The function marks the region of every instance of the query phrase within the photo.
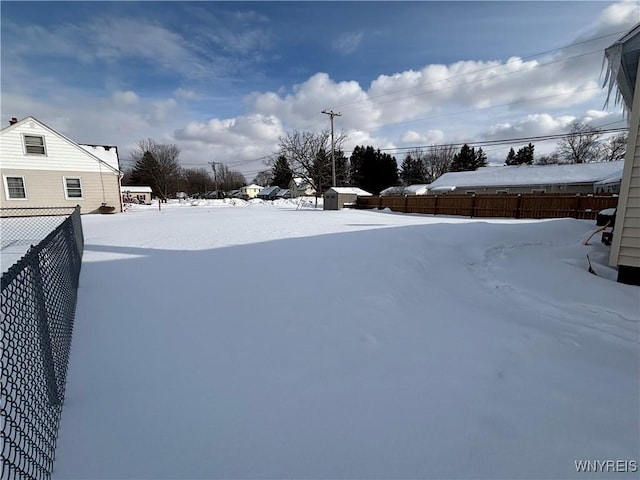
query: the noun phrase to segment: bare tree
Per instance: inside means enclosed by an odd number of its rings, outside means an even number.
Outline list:
[[[206,193],[214,188],[214,182],[209,171],[203,167],[199,169],[187,169],[183,170],[183,187],[186,192],[191,195],[197,193]]]
[[[238,189],[247,184],[246,180],[243,174],[239,171],[231,170],[224,164],[219,164],[217,168],[217,172],[218,186],[219,190],[223,191],[227,191]]]
[[[259,172],[253,180],[253,183],[262,186],[266,186],[264,187],[271,185],[272,179],[272,171],[270,170],[264,170]]]
[[[449,171],[457,150],[453,145],[433,145],[425,155],[423,160],[424,166],[425,182],[430,183]]]
[[[566,163],[561,160],[557,152],[553,152],[553,153],[545,155],[541,155],[536,158],[534,163],[538,165],[550,165]]]
[[[604,159],[607,161],[613,161],[624,160],[625,157],[628,139],[628,134],[622,133],[612,137],[608,139],[604,145]]]
[[[600,130],[586,123],[578,121],[574,121],[571,125],[569,133],[559,141],[557,151],[561,160],[565,163],[586,163],[599,161],[602,156],[602,149],[599,140],[602,133]]]
[[[330,132],[326,131],[319,133],[296,130],[279,139],[279,155],[283,155],[287,160],[295,177],[300,177],[310,184],[316,191],[316,196],[321,195],[326,187],[330,186],[331,180],[331,157],[330,153],[331,147]],[[340,133],[334,140],[335,151],[339,152],[346,138],[345,133]]]
[[[180,180],[181,172],[181,168],[178,161],[180,150],[175,144],[168,145],[156,143],[152,138],[139,140],[134,150],[130,154],[130,158],[133,164],[132,181],[136,184],[140,185],[149,184],[156,195],[165,201],[168,198],[171,191],[177,191]]]

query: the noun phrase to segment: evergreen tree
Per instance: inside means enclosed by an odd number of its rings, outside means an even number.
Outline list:
[[[399,179],[396,159],[389,154],[374,150],[373,146],[362,147],[356,146],[350,158],[351,184],[362,189],[375,194],[379,193],[383,189],[397,184]]]
[[[451,167],[451,172],[470,171],[475,170],[476,156],[475,149],[465,144],[461,148],[461,149],[454,157]]]
[[[404,185],[421,184],[426,183],[425,178],[425,167],[424,162],[421,156],[414,152],[414,154],[410,153],[407,154],[401,165],[401,169],[400,176]]]
[[[293,178],[293,173],[288,162],[286,157],[283,155],[279,155],[273,164],[272,173],[271,186],[277,186],[284,189],[289,188],[290,183]]]
[[[505,163],[508,166],[512,166],[517,164],[516,159],[516,154],[513,148],[511,148],[507,155]]]
[[[534,146],[530,142],[528,145],[519,149],[516,155],[515,159],[518,165],[526,164],[531,165],[534,160]]]
[[[482,148],[478,148],[477,152],[476,150],[476,155],[474,164],[475,166],[474,170],[476,170],[481,167],[486,167],[487,165],[487,157]]]
[[[339,150],[335,152],[335,160],[336,178],[337,186],[346,186],[350,185],[349,164],[349,160],[344,154],[343,150]]]

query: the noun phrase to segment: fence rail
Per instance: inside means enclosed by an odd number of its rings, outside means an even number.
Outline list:
[[[448,195],[417,195],[357,197],[357,208],[388,208],[395,212],[476,217],[497,217],[531,219],[550,218],[564,218],[569,217],[583,219],[595,219],[599,211],[608,208],[613,208],[617,206],[618,197],[610,195],[596,195],[516,194]]]
[[[38,244],[34,246],[1,277],[0,332],[0,415],[0,479],[50,479],[52,471],[65,386],[77,296],[77,290],[84,243],[79,206]]]

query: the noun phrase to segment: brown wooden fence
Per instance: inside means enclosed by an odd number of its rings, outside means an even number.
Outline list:
[[[472,217],[500,217],[530,219],[571,217],[581,219],[595,219],[599,211],[608,208],[613,208],[617,206],[618,197],[610,195],[584,195],[530,194],[466,195],[422,195],[357,197],[357,208],[388,208],[393,211],[405,213],[416,213],[438,215],[456,215]]]

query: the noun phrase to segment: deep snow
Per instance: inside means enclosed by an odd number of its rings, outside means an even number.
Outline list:
[[[159,478],[576,478],[575,460],[638,460],[640,419],[639,340],[640,297],[638,288],[614,282],[615,272],[605,264],[608,250],[594,239],[589,247],[579,243],[595,222],[568,219],[543,221],[481,220],[394,214],[390,212],[298,210],[290,203],[245,204],[243,208],[206,204],[136,207],[118,216],[83,216],[85,249],[67,390],[54,473],[54,479]],[[587,252],[599,276],[587,273]]]

